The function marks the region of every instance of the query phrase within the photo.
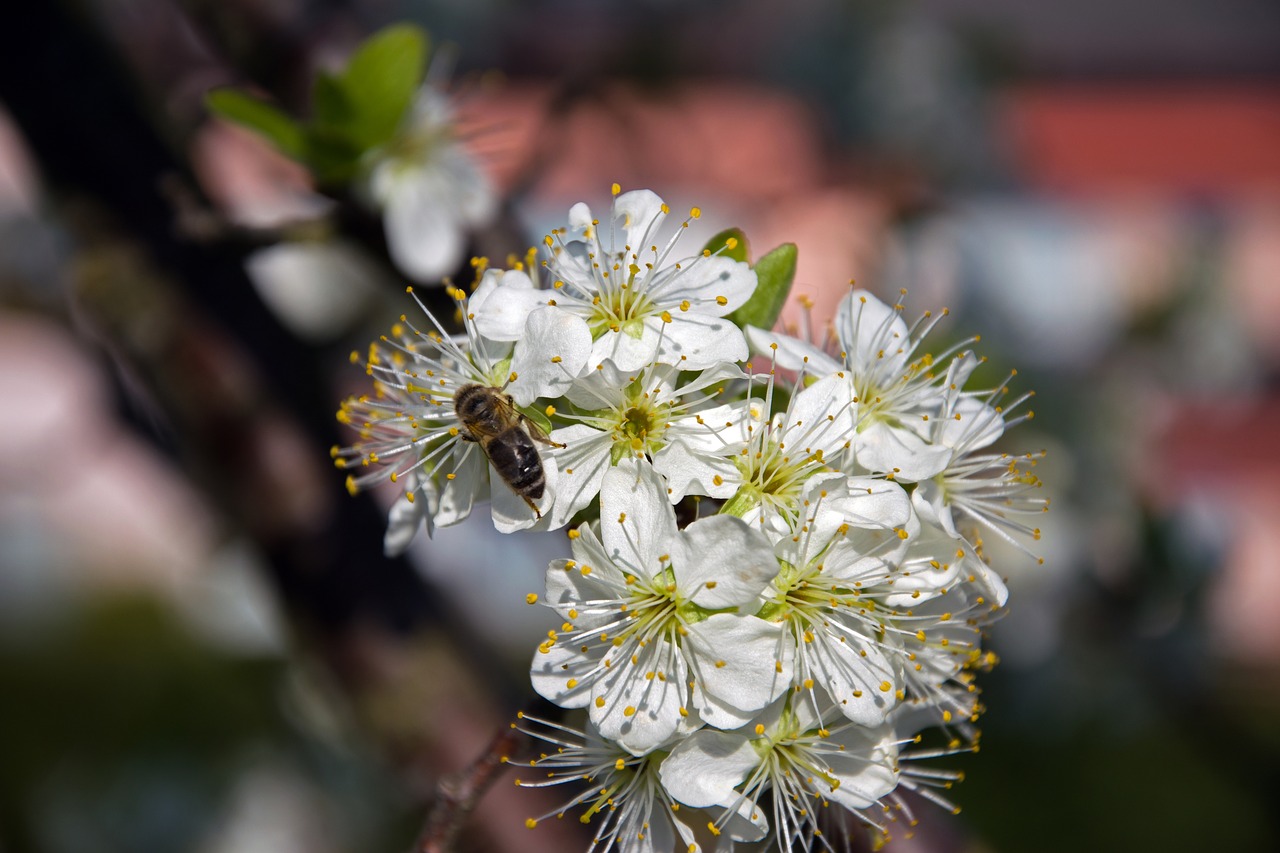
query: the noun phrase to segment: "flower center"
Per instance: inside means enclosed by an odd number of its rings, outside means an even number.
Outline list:
[[[673,570],[668,566],[649,582],[631,575],[626,576],[631,592],[630,599],[625,606],[631,616],[631,623],[614,642],[635,640],[644,645],[653,640],[664,637],[674,639],[674,635],[680,632],[682,620],[680,615],[681,601],[678,595]]]
[[[674,402],[657,402],[654,393],[641,391],[638,382],[633,384],[627,400],[614,411],[612,460],[614,465],[627,455],[652,455],[664,446],[664,436]]]
[[[587,323],[594,339],[598,339],[608,332],[624,332],[638,339],[643,333],[643,320],[654,312],[653,302],[645,293],[637,290],[626,284],[621,284],[616,287],[606,287],[593,297],[593,307]]]
[[[809,454],[794,455],[786,451],[785,446],[766,439],[753,454],[749,449],[733,459],[742,475],[743,483],[730,503],[744,512],[760,504],[779,512],[792,522],[799,508],[801,492],[808,477],[825,468],[821,451]],[[724,511],[737,513],[726,506]]]

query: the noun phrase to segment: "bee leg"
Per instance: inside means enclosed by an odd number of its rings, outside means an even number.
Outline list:
[[[541,428],[525,415],[520,414],[520,419],[521,425],[532,439],[544,444],[560,449],[567,447],[567,445],[553,441]]]
[[[521,496],[526,503],[535,514],[538,519],[542,518],[540,511],[533,501],[529,497],[523,495]]]
[[[473,436],[468,432],[459,432],[459,436],[462,440],[474,443],[478,442],[478,439]]]

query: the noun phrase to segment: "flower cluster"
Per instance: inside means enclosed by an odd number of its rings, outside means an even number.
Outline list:
[[[985,559],[982,536],[990,534],[1025,548],[1039,535],[1027,518],[1043,511],[1032,455],[1010,456],[990,449],[1006,429],[1032,413],[1018,413],[1029,395],[1008,400],[1007,380],[985,390],[966,387],[979,361],[967,340],[934,354],[924,348],[936,316],[908,324],[902,307],[852,289],[820,342],[736,324],[733,315],[757,290],[756,271],[724,250],[679,251],[680,236],[699,212],[668,228],[669,207],[649,190],[621,193],[615,184],[611,211],[602,221],[581,203],[570,211],[568,226],[547,236],[544,258],[501,270],[483,268],[475,292],[452,291],[463,331],[452,335],[433,319],[421,330],[405,319],[367,355],[375,393],[346,401],[339,416],[360,434],[354,445],[333,452],[353,491],[390,479],[404,490],[391,511],[385,548],[402,551],[418,528],[454,524],[487,498],[499,531],[569,528],[572,556],[547,567],[545,592],[528,598],[554,610],[561,623],[536,650],[530,672],[535,691],[562,708],[586,710],[585,730],[526,716],[516,726],[555,748],[533,761],[528,786],[588,783],[569,803],[597,824],[593,850],[718,850],[769,839],[781,849],[804,849],[855,821],[882,833],[910,812],[904,789],[941,803],[956,774],[919,766],[918,760],[972,747],[979,707],[972,674],[993,661],[981,648],[982,629],[1006,602],[1006,587]],[[925,751],[920,732],[933,727],[945,734],[938,748]]]

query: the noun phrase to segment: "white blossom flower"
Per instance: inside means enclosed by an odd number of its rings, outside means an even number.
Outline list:
[[[1048,511],[1049,500],[1035,496],[1042,483],[1032,470],[1045,452],[1015,455],[995,452],[978,453],[998,440],[1006,430],[1034,416],[1033,411],[1010,417],[1014,411],[1034,395],[1029,391],[1002,405],[997,405],[1008,386],[1008,379],[989,392],[963,392],[957,387],[949,388],[946,403],[933,428],[933,444],[948,449],[950,456],[941,473],[920,482],[912,495],[913,504],[922,518],[943,528],[950,536],[963,537],[975,548],[981,547],[975,525],[994,534],[1020,550],[1030,554],[1023,540],[1039,540],[1041,530],[1022,520]],[[957,525],[957,516],[967,524]]]
[[[934,556],[951,543],[923,546],[907,495],[899,485],[883,480],[857,479],[836,473],[816,475],[806,483],[802,500],[808,514],[796,535],[781,538],[776,549],[782,567],[771,588],[774,597],[758,615],[783,625],[795,660],[795,685],[815,708],[825,704],[828,694],[841,714],[861,725],[878,725],[906,694],[906,672],[911,664],[905,642],[944,621],[940,615],[927,622],[915,613],[916,606],[956,582],[959,570],[945,554]]]
[[[938,417],[943,407],[947,382],[962,383],[977,362],[973,356],[959,352],[972,341],[966,340],[937,355],[921,351],[922,343],[939,319],[927,312],[910,328],[901,317],[902,305],[887,306],[867,291],[853,290],[839,303],[832,344],[839,356],[833,356],[824,348],[783,334],[750,328],[746,332],[754,350],[762,353],[775,352],[778,366],[816,376],[836,375],[847,383],[857,406],[856,427],[842,465],[851,473],[889,474],[903,483],[931,478],[943,470],[951,454],[948,448],[931,444],[930,420]],[[937,366],[949,362],[953,355],[958,358],[948,371],[937,371]],[[961,376],[950,370],[965,370]]]
[[[809,849],[824,807],[833,802],[874,827],[884,825],[882,799],[894,791],[898,783],[896,734],[890,722],[868,727],[845,720],[828,727],[809,704],[785,695],[763,711],[757,719],[734,731],[699,730],[677,744],[658,770],[663,785],[674,798],[692,807],[723,807],[725,816],[740,814],[743,804],[749,804],[753,812],[771,813],[773,835],[780,850]],[[772,792],[771,807],[761,805],[767,792]],[[827,708],[826,717],[839,719],[836,712]]]
[[[428,84],[420,90],[395,138],[377,151],[368,176],[368,192],[382,209],[388,248],[397,267],[416,282],[435,282],[456,269],[463,260],[467,231],[486,225],[496,213],[496,197],[489,181],[456,135],[453,113],[446,96]]]
[[[605,473],[623,457],[650,459],[656,472],[665,478],[667,499],[676,504],[688,493],[725,499],[735,492],[738,475],[733,457],[743,449],[747,402],[721,403],[729,384],[745,377],[737,367],[726,364],[687,378],[674,365],[650,365],[634,375],[620,375],[608,365],[576,382],[565,393],[571,407],[556,412],[556,419],[572,423],[551,432],[551,439],[564,447],[550,449],[546,455],[556,463],[561,483],[555,503],[535,527],[553,529],[563,526],[598,495]]]
[[[956,581],[936,595],[925,597],[894,620],[906,663],[904,670],[905,695],[912,701],[923,701],[943,715],[944,722],[971,715],[973,698],[966,693],[972,691],[975,671],[988,670],[996,663],[995,654],[982,650],[983,629],[1000,615],[1005,598],[1003,582],[995,592],[989,588],[986,577],[991,574],[983,562],[958,540],[949,540],[958,546],[950,568]]]
[[[791,682],[790,662],[782,656],[782,628],[751,615],[778,569],[769,541],[738,519],[724,515],[701,519],[679,531],[662,479],[647,462],[626,458],[605,474],[601,491],[601,536],[585,525],[573,541],[573,560],[557,560],[548,567],[546,600],[565,620],[564,626],[541,645],[532,665],[532,681],[537,692],[563,707],[585,707],[602,735],[638,755],[656,748],[682,729],[695,728],[699,720],[721,727],[736,727],[783,692]]]
[[[724,832],[711,836],[715,844],[708,848],[699,843],[699,824],[714,819],[703,811],[676,804],[658,779],[658,766],[668,753],[657,749],[637,756],[604,739],[592,727],[585,731],[522,713],[515,728],[555,748],[527,764],[543,775],[515,780],[523,787],[586,786],[583,790],[557,809],[538,818],[528,818],[525,825],[532,829],[549,816],[561,817],[572,808],[583,807],[581,823],[598,822],[588,853],[607,853],[614,850],[647,853],[672,853],[678,839],[688,853],[728,853],[734,849],[734,841],[758,841],[768,829],[759,821],[753,823],[747,815],[731,815]]]
[[[347,487],[352,494],[386,480],[401,486],[404,492],[391,508],[384,547],[389,555],[401,554],[424,523],[430,536],[436,526],[454,525],[467,517],[475,503],[490,497],[490,480],[501,482],[501,477],[492,472],[482,446],[465,438],[469,433],[461,423],[454,406],[454,394],[468,384],[501,387],[508,378],[510,344],[485,340],[467,320],[465,337],[454,340],[423,307],[432,328],[422,333],[403,314],[388,336],[370,346],[365,370],[374,380],[374,394],[349,398],[342,405],[337,418],[357,431],[359,438],[349,447],[334,447],[331,454],[340,468],[361,470],[348,476]],[[495,521],[512,526],[535,518],[523,499],[504,485],[492,491]],[[556,471],[553,463],[543,464],[547,484],[541,504],[547,507],[553,499]],[[456,290],[452,293],[460,306],[465,305],[465,295]]]
[[[503,340],[525,340],[520,357],[541,364],[565,353],[535,337],[524,337],[523,321],[536,307],[552,307],[593,342],[585,358],[560,362],[571,378],[608,361],[622,372],[634,372],[653,362],[677,365],[683,370],[700,370],[744,360],[748,352],[742,331],[725,316],[747,302],[757,285],[756,273],[747,264],[716,253],[675,256],[676,243],[691,220],[700,217],[698,208],[662,246],[658,234],[670,208],[649,189],[620,194],[616,183],[609,220],[602,225],[583,202],[575,205],[569,212],[569,229],[556,230],[544,240],[551,254],[545,263],[552,287],[535,293],[522,288],[503,289],[500,297],[512,307],[505,318],[496,319],[486,333]]]
[[[774,405],[775,378],[771,376],[763,398],[751,400],[747,444],[734,459],[737,470],[724,478],[737,489],[724,511],[741,517],[773,538],[789,535],[796,527],[803,514],[801,498],[805,485],[813,476],[829,470],[829,460],[836,458],[847,448],[854,425],[853,406],[847,384],[837,377],[827,377],[797,391],[789,398],[786,409],[770,418],[764,416]]]

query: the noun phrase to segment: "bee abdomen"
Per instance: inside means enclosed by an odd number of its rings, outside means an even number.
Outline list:
[[[512,428],[505,431],[490,442],[488,448],[490,460],[494,468],[517,494],[534,499],[541,498],[545,487],[545,478],[539,455],[532,441],[521,429]]]

